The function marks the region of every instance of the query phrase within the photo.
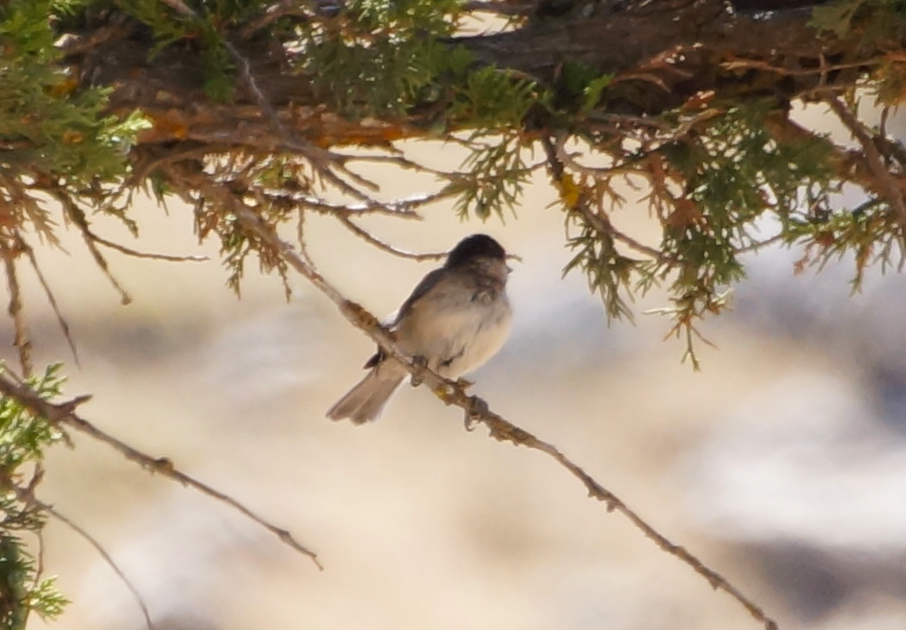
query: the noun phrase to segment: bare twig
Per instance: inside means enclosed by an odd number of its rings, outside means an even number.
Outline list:
[[[112,273],[106,260],[99,250],[97,246],[86,231],[82,231],[83,239],[97,266],[99,267],[110,283],[120,296],[120,301],[122,305],[127,305],[131,303],[133,299]]]
[[[84,212],[69,196],[65,190],[58,186],[47,188],[47,192],[60,202],[66,215],[79,229],[84,243],[91,254],[96,264],[120,296],[120,302],[124,305],[131,303],[132,298],[110,271],[108,263],[98,248]]]
[[[592,227],[599,233],[610,237],[621,242],[638,252],[646,255],[659,262],[668,260],[663,253],[638,241],[615,228],[605,216],[595,211],[590,207],[589,200],[580,194],[570,209],[579,212]],[[550,137],[544,136],[541,141],[547,155],[547,161],[551,177],[554,183],[555,187],[559,188],[564,177],[567,173],[561,154],[562,150],[558,148]]]
[[[879,65],[885,61],[881,58],[867,59],[856,62],[833,64],[824,63],[824,58],[822,54],[820,64],[812,68],[789,68],[773,65],[764,60],[748,59],[739,58],[720,63],[720,68],[727,70],[734,70],[747,69],[762,70],[787,76],[800,76],[821,75],[823,80],[828,72],[850,69],[865,69],[869,67]]]
[[[345,226],[356,235],[377,248],[397,256],[418,261],[433,260],[441,260],[447,255],[444,252],[434,253],[419,253],[403,250],[396,247],[379,239],[366,230],[355,224],[348,215],[340,214],[336,218]]]
[[[305,221],[306,215],[304,210],[300,210],[298,214],[297,227],[297,238],[299,245],[299,251],[306,263],[313,264],[312,259],[307,249],[305,235]]]
[[[453,180],[459,173],[432,168],[419,163],[401,154],[400,150],[391,146],[386,149],[395,153],[386,155],[374,154],[359,154],[337,153],[334,154],[348,162],[359,162],[394,165],[405,169],[435,176],[441,180]]]
[[[316,269],[301,258],[291,245],[280,239],[271,227],[244,206],[237,205],[239,219],[245,227],[281,256],[290,266],[307,279],[337,306],[344,317],[367,335],[391,356],[400,361],[415,378],[427,386],[447,404],[458,406],[464,410],[468,422],[479,422],[488,427],[491,437],[540,451],[551,457],[581,481],[591,496],[607,505],[608,509],[621,514],[665,552],[679,559],[708,581],[712,588],[725,591],[745,608],[753,618],[763,623],[767,630],[777,630],[777,624],[757,605],[725,578],[683,547],[676,545],[556,448],[491,411],[482,399],[468,395],[461,384],[447,380],[399,352],[389,331],[381,325],[377,318],[360,305],[346,298],[318,273]]]
[[[299,543],[287,530],[278,527],[258,515],[234,498],[210,486],[179,470],[171,460],[165,457],[155,458],[139,450],[98,428],[75,413],[77,407],[87,401],[90,397],[79,397],[63,403],[56,404],[44,400],[26,384],[13,382],[4,374],[0,374],[0,393],[14,399],[35,414],[43,417],[53,423],[71,427],[111,447],[130,461],[153,473],[157,473],[174,480],[233,508],[276,536],[280,541],[297,551],[309,557],[319,569],[324,570],[315,553]]]
[[[251,70],[250,62],[229,39],[223,37],[222,45],[237,65],[241,77],[255,102],[283,143],[285,148],[305,157],[321,177],[335,186],[338,190],[351,197],[370,204],[381,204],[346,181],[334,172],[334,168],[343,173],[357,184],[371,190],[378,190],[377,184],[351,171],[345,166],[347,157],[316,146],[306,142],[292,134],[280,118],[276,110],[267,98]],[[199,15],[180,0],[158,0],[172,8],[185,17],[199,19]]]
[[[36,539],[36,548],[34,572],[32,581],[31,590],[36,591],[41,584],[45,569],[45,554],[46,548],[43,527],[32,531]],[[33,497],[35,488],[43,478],[44,474],[43,462],[36,462],[32,476],[27,485],[24,489],[17,487],[15,483],[10,484],[14,489],[19,499],[24,502],[23,497],[25,493]],[[27,607],[25,613],[25,625],[27,625],[27,620],[28,616],[31,612],[31,608]]]
[[[870,134],[852,111],[836,97],[829,97],[824,99],[840,120],[849,130],[862,147],[865,158],[878,182],[880,190],[874,191],[883,195],[893,209],[901,232],[900,237],[902,241],[906,243],[906,200],[904,196],[906,191],[901,183],[897,181],[885,165],[882,157]]]
[[[764,248],[784,240],[785,236],[781,232],[762,241],[758,241],[737,249],[734,251],[738,254],[754,252],[757,252]]]
[[[380,214],[405,219],[419,220],[422,218],[414,209],[443,199],[451,196],[455,193],[441,191],[437,193],[422,195],[418,195],[378,205],[370,204],[357,204],[343,205],[331,203],[314,197],[302,196],[292,196],[292,201],[320,213],[333,214],[343,213],[353,215]]]
[[[60,512],[53,506],[41,501],[33,496],[23,496],[19,498],[30,503],[39,509],[48,513],[58,521],[64,524],[88,542],[98,553],[104,561],[120,579],[133,596],[140,609],[148,630],[153,630],[154,626],[147,606],[140,592],[125,574],[99,541],[86,530]]]
[[[139,251],[108,240],[96,234],[92,231],[89,231],[90,236],[96,243],[120,252],[131,257],[158,260],[172,262],[202,262],[210,260],[209,256],[197,255],[175,255],[159,254]]]
[[[14,346],[16,347],[22,372],[27,376],[31,375],[33,367],[31,359],[31,344],[23,316],[23,306],[15,259],[17,252],[7,238],[0,236],[0,256],[3,260],[9,293],[8,312],[14,324]]]
[[[80,362],[77,348],[68,323],[59,307],[54,294],[50,286],[37,262],[37,258],[32,247],[19,235],[19,244],[26,254],[43,290],[67,342],[76,365],[80,367]]]

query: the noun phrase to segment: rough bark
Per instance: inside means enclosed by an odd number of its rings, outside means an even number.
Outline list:
[[[601,113],[655,114],[694,99],[775,97],[781,107],[790,99],[822,87],[851,83],[890,43],[866,50],[855,34],[850,40],[821,37],[810,25],[810,8],[782,0],[768,0],[757,7],[751,1],[742,13],[717,0],[656,0],[577,17],[574,11],[557,18],[533,19],[516,31],[451,39],[449,46],[465,45],[481,62],[513,70],[555,88],[564,62],[578,62],[615,76],[599,109]],[[141,138],[145,144],[177,141],[227,147],[239,145],[271,151],[283,142],[239,80],[232,103],[214,103],[204,95],[204,68],[192,47],[181,43],[150,57],[153,41],[139,24],[121,22],[94,29],[70,45],[81,83],[113,86],[112,106],[114,110],[144,109],[156,125]],[[420,135],[429,121],[417,111],[402,119],[350,121],[331,111],[324,94],[318,94],[309,77],[289,72],[288,55],[279,41],[269,39],[265,29],[243,39],[238,33],[233,42],[251,62],[251,72],[282,120],[299,136],[319,146],[375,143]],[[760,9],[779,5],[784,8],[767,13]]]

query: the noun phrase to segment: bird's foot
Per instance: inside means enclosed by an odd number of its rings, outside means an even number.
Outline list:
[[[474,430],[475,424],[480,421],[489,411],[489,406],[484,400],[476,396],[469,397],[469,404],[464,413],[464,425],[466,430],[470,431]]]
[[[415,387],[419,386],[423,380],[423,372],[427,367],[427,359],[422,356],[416,356],[412,358],[412,362],[416,370],[411,377],[411,385]]]

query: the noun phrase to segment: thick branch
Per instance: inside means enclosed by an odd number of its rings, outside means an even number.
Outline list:
[[[851,85],[891,44],[879,41],[877,49],[864,46],[856,33],[843,40],[821,36],[810,24],[810,10],[790,7],[767,14],[734,13],[719,0],[654,0],[608,14],[602,7],[594,15],[534,21],[515,31],[450,39],[446,45],[465,47],[482,63],[510,70],[556,89],[566,63],[578,63],[616,76],[597,113],[655,114],[680,105],[703,92],[715,91],[717,98],[743,99],[773,96],[782,102],[820,86]],[[204,94],[205,72],[198,53],[182,42],[149,56],[154,41],[142,26],[135,25],[130,29],[120,28],[88,50],[82,45],[70,60],[77,65],[83,82],[113,86],[111,105],[115,111],[143,110],[152,118],[155,127],[142,136],[143,143],[191,142],[220,147],[238,147],[265,152],[294,150],[276,127],[284,126],[300,141],[320,147],[344,144],[382,144],[404,137],[422,137],[437,120],[419,112],[436,110],[436,102],[414,106],[409,115],[386,120],[350,120],[335,113],[310,76],[291,71],[292,43],[261,32],[258,38],[234,42],[239,53],[250,63],[243,76],[252,76],[265,93],[257,95],[239,80],[231,103],[214,103]],[[828,60],[847,68],[824,72]],[[262,115],[261,98],[273,107],[267,116]]]

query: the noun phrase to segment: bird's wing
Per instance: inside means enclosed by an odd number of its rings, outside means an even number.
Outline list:
[[[444,268],[438,268],[428,273],[419,283],[415,288],[412,293],[401,306],[394,321],[394,325],[398,323],[402,318],[406,316],[416,302],[429,291],[434,287],[447,270]]]
[[[391,328],[395,327],[398,323],[411,309],[417,300],[423,296],[436,284],[443,274],[445,268],[439,268],[430,272],[420,281],[411,294],[404,302],[392,318],[389,324]],[[364,366],[365,369],[373,368],[380,364],[385,358],[385,353],[379,348],[376,354],[371,357]]]

